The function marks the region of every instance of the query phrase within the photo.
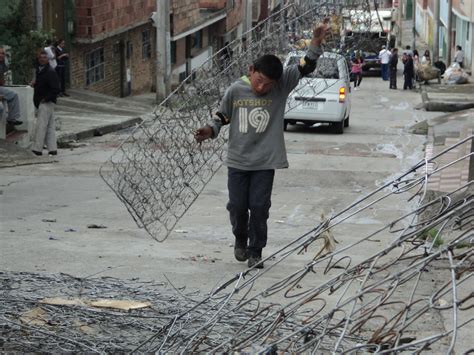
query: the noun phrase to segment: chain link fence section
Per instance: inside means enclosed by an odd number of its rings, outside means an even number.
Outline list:
[[[191,75],[165,100],[158,106],[150,117],[134,130],[113,155],[100,169],[101,176],[124,204],[138,225],[143,228],[157,241],[164,241],[184,214],[190,207],[221,166],[226,154],[227,130],[223,130],[218,138],[198,145],[195,141],[192,133],[198,128],[209,122],[218,109],[218,105],[226,90],[237,78],[247,73],[249,65],[259,56],[269,53],[276,54],[282,59],[295,48],[289,42],[297,35],[309,38],[315,25],[322,22],[325,17],[351,10],[370,11],[370,4],[365,1],[354,1],[345,6],[343,1],[321,1],[309,0],[302,1],[301,5],[289,4],[259,24],[244,35],[248,42],[243,46],[241,39],[237,39],[228,45],[235,50],[231,58],[224,55],[225,48],[214,55],[200,67],[192,71]],[[305,91],[310,87],[315,96],[331,85],[324,79],[316,84],[307,83]],[[340,36],[336,32],[327,38],[326,49],[341,48]],[[350,51],[358,46],[353,42],[345,51]],[[325,72],[324,65],[319,65],[318,70]],[[342,56],[337,60],[346,60]]]

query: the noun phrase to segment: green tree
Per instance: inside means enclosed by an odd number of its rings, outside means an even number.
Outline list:
[[[10,69],[13,71],[13,84],[26,84],[30,82],[32,78],[32,74],[37,51],[44,47],[45,42],[48,38],[52,38],[53,32],[39,31],[35,29],[35,25],[31,2],[28,0],[9,0],[5,6],[0,17],[0,45],[6,45],[11,47]]]

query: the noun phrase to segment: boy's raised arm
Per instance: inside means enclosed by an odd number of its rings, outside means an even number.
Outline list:
[[[313,36],[308,49],[304,58],[304,64],[292,66],[285,68],[282,79],[283,81],[283,85],[290,91],[294,89],[298,84],[299,80],[303,77],[311,73],[315,70],[318,58],[322,55],[323,51],[322,45],[327,34],[330,28],[326,20],[322,25],[317,26],[313,31]]]

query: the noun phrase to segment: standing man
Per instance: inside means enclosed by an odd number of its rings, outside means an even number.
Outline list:
[[[460,45],[456,45],[456,49],[453,62],[454,62],[459,64],[461,68],[463,68],[464,54],[464,53],[461,46]]]
[[[267,229],[275,169],[288,168],[284,137],[284,116],[286,101],[290,93],[298,84],[300,79],[314,71],[319,57],[323,52],[321,46],[328,29],[328,25],[321,25],[314,30],[309,49],[304,59],[305,64],[288,66],[285,70],[279,58],[271,54],[264,55],[256,60],[249,68],[249,74],[240,78],[227,89],[214,120],[196,131],[195,138],[198,142],[217,137],[223,125],[229,125],[228,158],[227,156],[229,201],[227,205],[233,232],[235,237],[234,256],[239,261],[248,261],[248,267],[263,268],[262,249],[267,245]]]
[[[42,151],[45,144],[50,155],[57,155],[57,146],[55,130],[54,107],[57,97],[60,92],[58,77],[54,69],[50,66],[47,51],[41,51],[38,58],[38,66],[36,72],[34,87],[34,104],[37,109],[37,118],[32,152],[38,156],[42,155]]]
[[[390,83],[390,89],[397,89],[397,75],[398,55],[398,50],[399,49],[395,48],[392,51],[392,55],[391,55],[389,63]]]
[[[385,81],[389,80],[389,73],[388,64],[390,59],[391,53],[386,47],[387,46],[383,45],[382,49],[379,53],[379,58],[381,62],[381,69],[382,79]]]
[[[412,56],[409,53],[406,60],[404,64],[404,72],[403,70],[404,78],[404,83],[403,90],[412,89],[413,89],[413,82],[415,73],[414,68],[414,64]]]
[[[69,58],[69,54],[65,50],[65,43],[64,39],[60,39],[57,46],[55,48],[55,53],[57,65],[55,69],[59,79],[61,92],[59,96],[70,96],[66,93],[65,80],[65,72],[66,64]]]

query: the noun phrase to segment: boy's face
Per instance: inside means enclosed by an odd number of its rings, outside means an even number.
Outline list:
[[[267,77],[263,74],[253,69],[253,66],[250,66],[249,77],[251,85],[252,90],[256,96],[260,96],[264,95],[270,91],[275,85],[276,81],[271,79]]]

